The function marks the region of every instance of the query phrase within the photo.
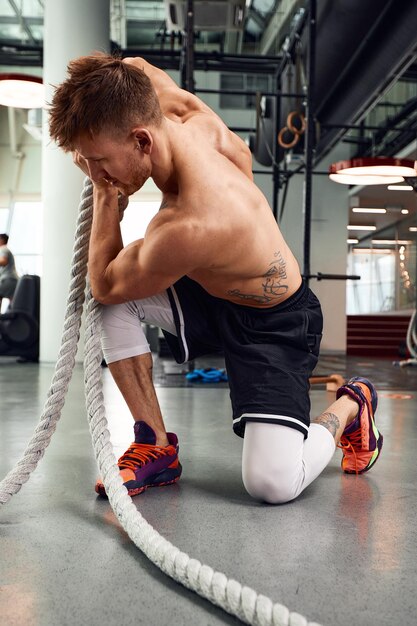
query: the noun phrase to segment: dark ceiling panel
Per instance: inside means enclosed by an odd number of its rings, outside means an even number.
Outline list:
[[[320,7],[317,31],[316,114],[320,124],[354,124],[359,122],[389,86],[400,77],[415,60],[417,52],[417,2],[413,0],[368,1],[358,0],[338,0],[319,3]],[[343,133],[334,129],[327,132],[324,129],[318,148],[318,156],[323,156]]]

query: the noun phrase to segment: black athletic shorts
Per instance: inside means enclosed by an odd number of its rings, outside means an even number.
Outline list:
[[[319,301],[310,289],[303,283],[296,293],[283,303],[270,308],[258,308],[235,304],[208,294],[199,284],[187,277],[183,277],[167,290],[174,315],[177,337],[164,331],[165,338],[177,362],[182,363],[204,355],[220,352],[224,355],[229,382],[233,416],[233,428],[236,434],[243,437],[247,420],[282,424],[299,430],[307,437],[310,418],[309,378],[317,362],[322,332],[322,314]]]

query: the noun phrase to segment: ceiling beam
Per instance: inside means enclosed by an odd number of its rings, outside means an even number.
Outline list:
[[[287,34],[290,30],[290,22],[296,12],[300,7],[305,5],[305,1],[301,0],[277,0],[269,21],[264,30],[264,33],[261,39],[259,49],[261,55],[266,54],[273,54],[280,45],[279,37]]]
[[[16,15],[22,28],[27,35],[31,43],[35,45],[36,41],[30,28],[25,18],[22,14],[14,0],[9,0],[9,3]]]
[[[15,16],[5,16],[1,15],[1,21],[2,25],[16,25],[20,23],[20,19]],[[25,20],[28,25],[42,26],[44,22],[43,17],[26,17]]]

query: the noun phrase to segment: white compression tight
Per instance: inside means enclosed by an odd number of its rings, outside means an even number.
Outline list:
[[[303,433],[287,426],[258,422],[247,422],[245,432],[242,462],[242,474],[245,488],[252,497],[274,504],[287,502],[294,499],[318,476],[331,460],[335,450],[335,443],[331,434],[324,426],[314,423],[310,425],[308,437],[305,441]],[[118,305],[102,306],[102,346],[107,364],[151,351],[140,322],[147,322],[177,335],[167,293],[163,293],[149,298]]]
[[[324,426],[314,423],[310,424],[308,438],[305,440],[301,432],[287,426],[277,424],[253,422],[247,422],[245,430],[242,463],[242,475],[245,488],[251,496],[272,504],[284,503],[294,499],[318,476],[331,460],[335,450],[335,442],[333,436]]]

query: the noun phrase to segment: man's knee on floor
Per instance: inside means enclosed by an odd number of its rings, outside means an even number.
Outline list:
[[[242,476],[245,487],[250,495],[255,498],[273,504],[281,504],[295,499],[302,489],[304,474],[303,456],[304,444],[304,436],[300,431],[280,424],[257,422],[248,422],[245,430],[242,460]]]
[[[285,471],[278,471],[269,472],[257,467],[243,469],[243,483],[248,493],[254,498],[270,504],[283,504],[292,500],[298,495],[297,489],[293,479],[293,473],[290,477]]]

